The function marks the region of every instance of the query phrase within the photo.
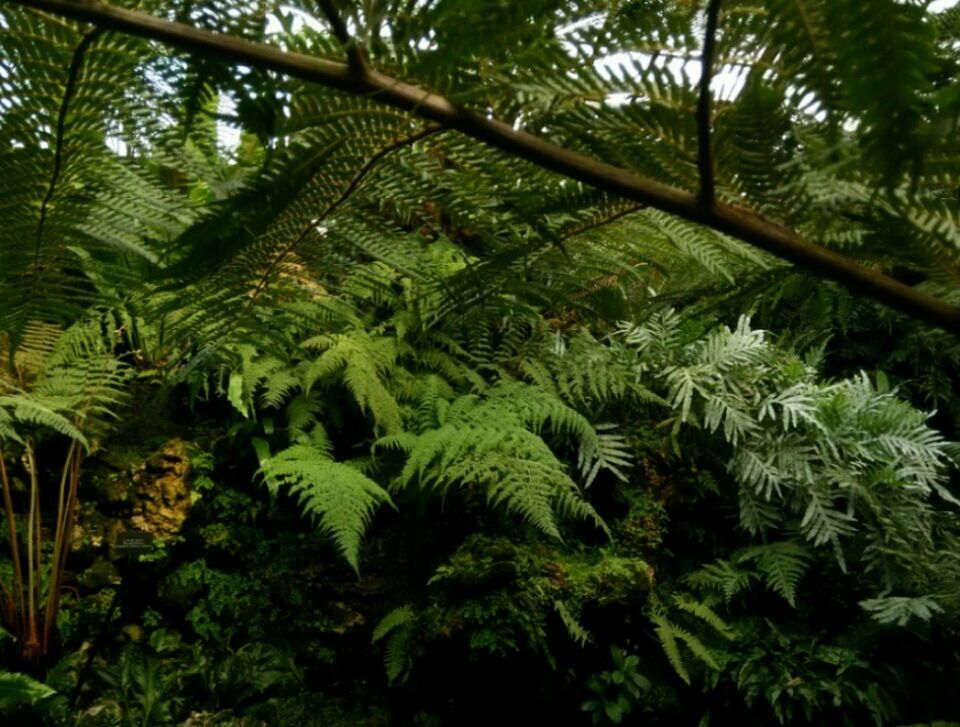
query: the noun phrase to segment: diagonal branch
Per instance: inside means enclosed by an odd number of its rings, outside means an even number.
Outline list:
[[[66,124],[69,107],[74,95],[85,55],[90,46],[102,32],[100,28],[95,28],[84,35],[74,50],[68,71],[63,98],[59,109],[55,135],[53,169],[48,187],[40,206],[40,212],[35,241],[34,262],[35,270],[39,264],[39,261],[49,207],[56,190],[62,169],[64,141],[66,130]]]
[[[710,0],[707,9],[705,34],[701,62],[701,73],[699,83],[699,95],[697,107],[698,157],[697,163],[700,183],[699,194],[699,203],[708,209],[715,201],[715,184],[711,145],[711,94],[710,87],[712,79],[719,11],[722,0]]]
[[[349,199],[373,168],[385,157],[397,150],[403,148],[442,131],[442,127],[430,126],[395,141],[377,151],[363,164],[341,193],[316,219],[312,219],[297,236],[281,249],[271,262],[259,280],[246,305],[238,318],[243,318],[253,307],[257,299],[269,284],[272,274],[282,263],[307,237],[324,220],[328,218]]]
[[[204,31],[135,11],[118,8],[93,0],[9,0],[16,3],[164,43],[188,51],[211,55],[221,60],[284,73],[301,80],[372,97],[381,102],[435,122],[552,171],[641,204],[647,205],[723,232],[909,314],[950,331],[960,334],[960,308],[909,286],[834,251],[808,241],[794,231],[755,212],[740,207],[715,202],[708,209],[700,204],[696,195],[641,176],[630,171],[585,156],[518,129],[509,124],[474,113],[437,94],[371,69],[361,77],[344,64],[284,51],[268,45]]]
[[[643,209],[645,205],[636,204],[621,209],[607,216],[574,228],[563,233],[560,239],[564,240],[610,224],[620,219]]]

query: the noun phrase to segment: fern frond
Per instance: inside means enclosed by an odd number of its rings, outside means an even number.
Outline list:
[[[298,497],[302,508],[317,524],[320,530],[330,536],[347,561],[355,571],[359,571],[359,550],[362,537],[376,509],[384,503],[393,506],[389,494],[375,482],[350,465],[332,460],[325,452],[312,445],[294,445],[261,461],[261,472],[271,490],[275,492],[282,486]]]
[[[677,640],[677,627],[661,616],[652,616],[651,619],[656,626],[655,630],[660,644],[670,664],[678,676],[687,684],[691,683],[690,675],[683,660]]]
[[[579,646],[584,647],[593,640],[590,632],[585,629],[564,601],[560,600],[555,600],[554,606],[570,637]]]
[[[937,613],[943,613],[943,608],[932,595],[925,595],[916,597],[892,596],[887,596],[860,601],[859,605],[881,624],[888,624],[895,623],[900,626],[906,626],[912,619],[916,618],[924,622],[929,622]]]
[[[399,406],[384,384],[384,378],[389,375],[395,364],[397,355],[395,342],[388,338],[374,337],[362,332],[348,334],[316,337],[304,342],[303,346],[323,351],[320,357],[308,367],[304,376],[304,387],[308,392],[315,382],[341,376],[362,411],[369,410],[377,424],[387,433],[398,431],[402,425]]]
[[[677,594],[673,600],[673,604],[682,611],[697,618],[712,627],[714,630],[725,638],[730,640],[735,639],[735,635],[728,624],[711,608],[707,605],[699,601],[696,601],[683,595]]]
[[[377,624],[373,631],[371,638],[371,643],[376,643],[396,629],[413,621],[415,614],[412,605],[408,604],[404,604],[387,613]]]
[[[691,585],[699,588],[719,591],[726,602],[730,603],[735,596],[749,588],[754,578],[754,574],[748,570],[740,568],[737,564],[727,560],[718,559],[714,562],[692,572],[686,576],[685,581]]]
[[[405,604],[390,611],[379,621],[372,634],[371,642],[376,643],[387,637],[387,642],[384,649],[384,666],[390,684],[404,681],[412,666],[412,659],[410,651],[410,627],[416,617],[411,604]]]
[[[798,584],[811,565],[812,556],[810,552],[794,541],[789,540],[755,546],[739,552],[736,557],[737,564],[755,562],[759,571],[763,574],[767,587],[782,596],[791,606],[796,607],[796,592]]]

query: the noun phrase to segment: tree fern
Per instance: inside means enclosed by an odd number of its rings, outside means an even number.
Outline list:
[[[96,433],[108,421],[117,417],[126,399],[125,389],[131,371],[113,355],[110,342],[105,340],[98,318],[78,321],[66,330],[51,325],[33,324],[27,326],[10,368],[0,373],[0,408],[6,409],[8,421],[49,429],[88,445],[87,435]],[[13,439],[19,439],[14,430],[10,432]]]
[[[869,154],[878,159],[889,180],[908,163],[918,164],[922,153],[922,135],[918,132],[929,104],[930,75],[938,69],[933,30],[923,9],[915,4],[882,0],[867,10],[861,3],[831,3],[829,16],[836,38],[834,44],[839,69],[843,70],[842,89],[848,108],[859,113],[864,125],[863,142]],[[884,103],[879,103],[878,89],[884,89]]]

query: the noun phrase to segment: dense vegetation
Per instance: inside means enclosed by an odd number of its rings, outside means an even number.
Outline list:
[[[14,725],[944,724],[960,718],[960,529],[957,472],[960,425],[960,9],[916,0],[367,0],[363,2],[242,0],[8,0],[0,6],[0,476],[4,509],[0,569],[0,721]],[[123,551],[124,532],[152,534],[146,554]]]

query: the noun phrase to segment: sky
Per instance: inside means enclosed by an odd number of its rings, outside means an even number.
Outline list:
[[[746,76],[746,69],[727,66],[718,68],[712,80],[711,86],[715,97],[722,99],[735,98],[743,86]],[[678,80],[685,74],[690,84],[696,83],[700,75],[700,62],[695,59],[685,60],[674,58],[665,61],[666,66]],[[635,64],[629,62],[631,57],[642,66],[650,59],[642,53],[629,53],[612,54],[598,64],[599,68],[615,67],[627,61],[627,67]],[[240,133],[237,127],[221,122],[218,126],[219,141],[225,149],[232,150],[238,146]],[[294,32],[303,22],[315,29],[322,29],[323,25],[316,19],[293,8],[286,8],[294,17]],[[941,12],[957,5],[960,0],[933,0],[928,9],[933,12]],[[236,110],[232,99],[223,94],[220,99],[219,111],[223,114],[231,114]],[[282,31],[278,21],[271,17],[268,22],[267,33],[276,33]],[[626,94],[613,94],[610,100],[614,102],[625,100]]]

